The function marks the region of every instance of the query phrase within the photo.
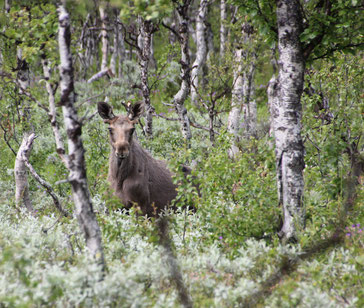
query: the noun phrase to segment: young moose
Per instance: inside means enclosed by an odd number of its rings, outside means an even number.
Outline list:
[[[176,187],[172,181],[172,175],[164,162],[155,159],[146,151],[145,151],[133,137],[136,123],[143,112],[143,103],[137,103],[132,106],[128,116],[121,115],[115,116],[110,105],[102,102],[98,104],[98,113],[109,126],[111,150],[109,161],[109,167],[108,178],[115,195],[120,198],[125,208],[131,208],[134,204],[139,207],[143,215],[155,216],[166,207],[171,205],[171,201],[177,196]],[[184,172],[189,173],[188,169],[184,167]]]

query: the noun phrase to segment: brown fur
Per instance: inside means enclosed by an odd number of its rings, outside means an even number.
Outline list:
[[[111,107],[105,103],[98,103],[98,110],[101,117],[109,124],[111,151],[109,161],[109,169],[108,178],[115,195],[119,197],[125,207],[130,209],[134,204],[139,207],[143,215],[155,216],[166,207],[171,205],[172,200],[177,196],[176,187],[172,181],[172,174],[167,167],[165,162],[154,159],[147,151],[145,151],[133,137],[134,126],[142,111],[141,105],[135,105],[129,117],[121,115],[117,116],[113,115]],[[184,168],[186,173],[190,172],[189,168]]]

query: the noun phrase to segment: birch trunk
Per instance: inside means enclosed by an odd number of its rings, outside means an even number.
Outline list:
[[[150,51],[150,57],[149,66],[152,70],[156,70],[157,68],[157,62],[155,58],[154,47],[154,35],[151,36]]]
[[[151,104],[150,97],[150,91],[148,81],[149,66],[152,35],[154,31],[154,26],[152,22],[143,19],[139,17],[140,34],[138,38],[138,48],[139,63],[141,71],[141,83],[143,98],[146,110],[146,124],[144,130],[147,136],[151,137],[153,133],[153,115],[154,109]]]
[[[243,74],[244,85],[243,86],[243,104],[242,108],[243,112],[243,123],[244,133],[247,138],[252,137],[250,136],[256,137],[257,115],[257,108],[254,96],[255,94],[254,76],[255,70],[255,58],[254,56],[249,59],[248,69]]]
[[[236,144],[243,136],[247,138],[251,136],[256,136],[257,120],[257,108],[255,98],[255,91],[254,76],[256,64],[256,55],[252,48],[254,43],[252,39],[253,29],[248,23],[244,23],[242,27],[242,44],[236,49],[235,54],[236,67],[234,73],[234,83],[232,93],[232,108],[229,114],[228,123],[228,131],[234,135],[234,141],[230,150],[229,155],[233,159],[238,152]]]
[[[236,144],[239,140],[240,125],[241,119],[241,108],[243,101],[243,97],[244,77],[242,73],[244,65],[243,64],[243,50],[240,45],[235,52],[235,62],[236,66],[234,70],[234,74],[232,94],[232,101],[231,103],[232,107],[228,117],[228,127],[227,125],[228,132],[232,134],[234,138],[233,142],[229,151],[229,157],[234,158],[239,154],[239,150]]]
[[[211,24],[209,23],[207,23],[207,31],[206,35],[207,49],[207,60],[208,62],[211,58],[213,54],[215,49],[214,46],[214,34],[212,30]],[[205,63],[205,67],[207,66]]]
[[[271,62],[273,70],[273,75],[270,81],[269,80],[267,95],[268,93],[268,107],[270,115],[269,120],[269,137],[273,137],[274,136],[273,109],[273,100],[277,98],[277,95],[273,92],[275,87],[276,87],[276,77],[278,66],[278,61],[276,58],[276,51],[277,47],[275,45],[271,50]]]
[[[48,94],[49,108],[49,112],[48,114],[56,144],[56,151],[60,157],[63,163],[67,166],[67,161],[65,155],[65,150],[63,140],[59,129],[59,125],[56,116],[55,93],[53,88],[49,81],[51,76],[49,66],[48,60],[43,57],[42,62],[44,76],[47,90]]]
[[[10,12],[10,8],[11,8],[10,4],[10,0],[5,0],[4,7],[5,12],[8,13]]]
[[[279,234],[284,241],[297,239],[297,232],[304,227],[304,215],[303,194],[304,182],[303,178],[304,160],[304,147],[301,136],[301,126],[302,108],[300,100],[303,88],[304,76],[304,61],[299,38],[302,31],[302,18],[300,10],[299,2],[286,0],[277,0],[277,7],[278,39],[279,59],[279,72],[277,80],[271,80],[270,91],[274,98],[272,101],[272,108],[274,132],[276,148],[276,161],[278,192],[279,200],[283,207],[283,225]]]
[[[109,40],[107,28],[108,24],[108,18],[105,7],[102,5],[100,5],[99,10],[100,16],[102,23],[101,38],[102,36],[102,52],[101,71],[102,71],[108,68],[108,64],[109,46]]]
[[[82,28],[79,40],[80,44],[78,53],[78,57],[80,62],[81,67],[80,71],[84,72],[83,73],[83,79],[86,79],[88,67],[89,67],[88,59],[86,57],[87,53],[86,53],[88,34],[88,23],[90,19],[91,15],[90,16],[90,12],[86,17],[85,21]],[[85,48],[86,50],[84,53]]]
[[[221,0],[220,7],[220,58],[224,60],[226,48],[227,34],[227,29],[226,25],[227,21],[227,5],[226,0]]]
[[[191,91],[191,99],[194,104],[197,105],[198,98],[199,76],[202,71],[203,66],[206,61],[207,52],[206,39],[206,24],[208,4],[208,0],[201,0],[196,20],[196,48],[197,46],[196,54],[196,58],[192,66],[191,75],[191,80],[192,84]]]
[[[26,106],[20,106],[21,116],[23,122],[28,126],[23,133],[23,137],[21,145],[19,149],[15,160],[14,169],[15,184],[16,188],[15,195],[15,201],[17,206],[19,207],[23,204],[28,211],[35,212],[29,196],[28,171],[26,165],[22,156],[22,151],[26,146],[28,137],[32,134],[32,129],[29,124],[30,120],[27,108]],[[29,85],[29,71],[27,62],[22,58],[22,49],[18,47],[17,52],[17,65],[18,67],[17,82],[19,85],[19,94],[22,95]],[[27,154],[29,158],[31,148]]]
[[[117,23],[115,24],[114,24],[113,43],[112,53],[110,61],[110,69],[113,75],[116,76],[116,68],[117,58],[119,54],[119,33],[119,28]],[[118,12],[116,12],[116,15],[118,15]]]
[[[67,133],[68,141],[68,149],[69,153],[67,166],[70,172],[68,180],[71,184],[77,219],[85,236],[87,246],[92,256],[104,267],[104,259],[101,238],[101,232],[94,213],[87,182],[84,153],[85,152],[81,136],[82,124],[78,117],[75,107],[74,77],[73,72],[72,57],[70,49],[71,36],[70,23],[70,17],[62,4],[59,8],[59,28],[58,39],[60,55],[60,67],[61,83],[60,81],[61,96],[60,103],[62,107],[64,122]]]
[[[32,133],[27,137],[23,143],[20,151],[19,152],[25,164],[35,179],[36,180],[45,188],[47,192],[52,198],[54,202],[56,208],[64,217],[68,217],[69,216],[68,212],[63,209],[61,205],[61,203],[58,197],[53,190],[50,184],[41,178],[30,163],[28,159],[29,158],[29,154],[32,148],[33,142],[36,137],[34,133]]]
[[[23,204],[28,211],[32,213],[35,212],[31,202],[29,195],[28,172],[26,165],[22,156],[23,151],[27,146],[27,141],[32,132],[27,131],[23,135],[23,139],[18,151],[15,161],[14,170],[16,190],[15,195],[15,200],[18,207]],[[31,151],[31,146],[26,154],[28,159]]]
[[[119,17],[117,17],[117,21],[118,33],[119,36],[118,40],[119,44],[118,53],[118,78],[121,78],[123,75],[123,64],[125,57],[125,52],[126,54],[125,47],[123,33],[123,32],[121,29],[120,21]]]
[[[175,107],[181,126],[182,134],[185,139],[188,140],[192,138],[192,135],[190,127],[190,121],[187,114],[187,110],[184,105],[185,100],[190,92],[191,85],[190,74],[190,67],[189,44],[189,26],[188,9],[191,3],[191,0],[184,0],[183,3],[178,6],[177,9],[179,20],[179,38],[181,46],[181,76],[182,82],[179,91],[175,95],[173,99],[173,103]]]

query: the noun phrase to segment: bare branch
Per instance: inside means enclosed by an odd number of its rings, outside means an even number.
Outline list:
[[[31,148],[34,140],[37,138],[33,132],[28,138],[26,141],[26,143],[25,147],[21,149],[21,157],[32,175],[37,182],[45,188],[47,193],[52,197],[54,204],[57,210],[65,217],[69,217],[70,215],[69,213],[62,208],[61,202],[49,183],[41,178],[37,173],[31,164],[30,164],[27,153]]]
[[[167,25],[166,23],[162,22],[162,26],[169,30],[170,31],[176,36],[179,41],[183,40],[182,39],[181,35],[173,28]]]

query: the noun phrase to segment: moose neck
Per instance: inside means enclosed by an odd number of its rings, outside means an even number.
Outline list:
[[[112,147],[112,150],[110,156],[109,177],[114,181],[112,182],[116,182],[118,186],[121,185],[131,172],[134,166],[134,149],[135,145],[133,141],[130,148],[128,157],[122,159],[118,159],[116,156],[115,151]]]

